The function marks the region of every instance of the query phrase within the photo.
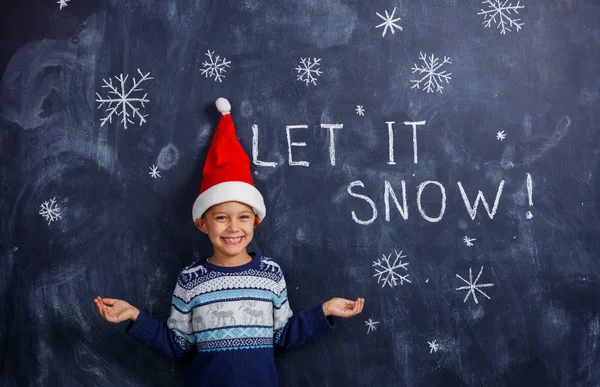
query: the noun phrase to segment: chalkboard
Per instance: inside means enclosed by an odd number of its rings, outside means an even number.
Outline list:
[[[337,322],[337,327],[323,338],[276,357],[281,386],[600,386],[600,232],[598,196],[600,189],[599,73],[600,5],[596,0],[378,1],[180,1],[0,0],[0,296],[0,385],[10,386],[171,386],[181,382],[186,360],[161,359],[124,333],[126,324],[109,324],[98,315],[92,301],[98,295],[123,299],[166,322],[177,274],[184,266],[211,254],[210,241],[192,224],[191,209],[198,192],[204,158],[219,117],[213,102],[219,97],[228,97],[239,138],[252,160],[254,182],[264,196],[269,215],[256,230],[251,249],[278,259],[286,275],[292,309],[297,312],[336,296],[367,299],[362,315]]]

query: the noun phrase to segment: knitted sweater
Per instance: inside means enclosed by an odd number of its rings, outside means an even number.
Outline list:
[[[141,310],[135,322],[131,322],[126,329],[127,333],[155,352],[170,358],[177,358],[196,348],[197,354],[185,371],[185,386],[200,386],[239,387],[250,386],[273,387],[278,385],[274,359],[274,346],[285,349],[293,348],[319,336],[334,326],[332,318],[326,318],[321,305],[294,315],[288,303],[285,279],[279,265],[270,258],[262,257],[257,253],[250,253],[252,259],[249,263],[235,267],[216,266],[205,260],[197,261],[180,271],[172,299],[171,314],[166,323],[151,317]]]

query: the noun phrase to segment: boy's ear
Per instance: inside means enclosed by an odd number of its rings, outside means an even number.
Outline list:
[[[203,218],[199,218],[194,221],[195,225],[203,232],[206,234],[208,233],[205,222]]]
[[[254,227],[258,226],[260,224],[260,220],[258,216],[255,216],[254,225]]]

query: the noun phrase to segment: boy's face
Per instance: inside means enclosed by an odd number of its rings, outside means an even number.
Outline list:
[[[258,219],[250,206],[239,202],[232,201],[219,204],[212,207],[206,211],[202,218],[196,220],[195,223],[200,230],[207,234],[213,246],[215,254],[233,258],[246,253],[246,248],[252,239],[254,227],[258,223]]]

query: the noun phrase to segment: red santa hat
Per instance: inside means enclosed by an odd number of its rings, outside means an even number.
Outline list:
[[[222,116],[216,130],[206,158],[199,194],[193,205],[192,214],[194,222],[202,217],[205,211],[214,205],[230,201],[237,201],[251,206],[261,222],[266,217],[266,209],[262,195],[255,187],[252,180],[250,165],[250,160],[238,140],[232,119],[230,114],[231,106],[228,100],[224,98],[218,98],[215,105]]]

